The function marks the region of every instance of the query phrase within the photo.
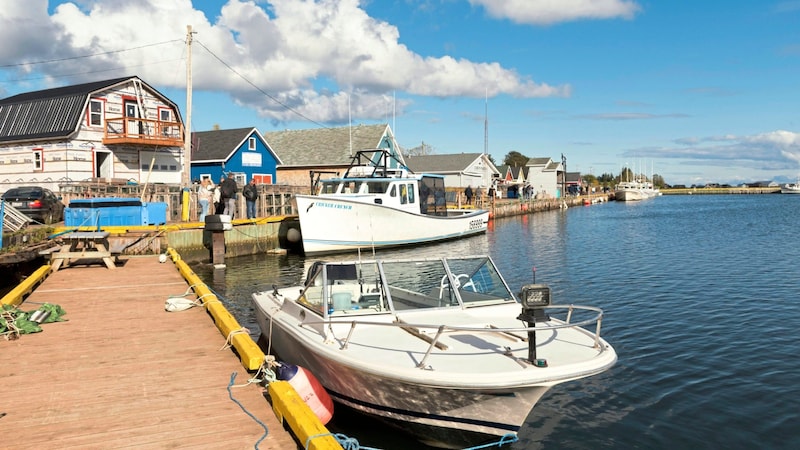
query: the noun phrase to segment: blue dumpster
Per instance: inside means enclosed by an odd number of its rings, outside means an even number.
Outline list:
[[[133,198],[122,198],[109,197],[105,198],[73,199],[65,210],[65,226],[88,226],[93,227],[116,226],[158,225],[166,223],[166,203],[161,202],[145,203]]]

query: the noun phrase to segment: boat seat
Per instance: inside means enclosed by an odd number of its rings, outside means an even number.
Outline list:
[[[331,294],[331,296],[334,310],[348,310],[352,309],[352,293],[348,292],[335,292]]]

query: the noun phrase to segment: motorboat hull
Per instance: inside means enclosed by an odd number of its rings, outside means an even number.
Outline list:
[[[429,215],[366,202],[357,198],[341,198],[329,196],[296,195],[303,247],[305,254],[314,254],[340,252],[364,248],[381,248],[414,245],[461,238],[486,232],[490,213],[485,210],[450,210],[446,216]]]
[[[420,380],[410,381],[400,380],[388,374],[371,373],[320,353],[315,347],[306,345],[276,322],[272,327],[272,336],[263,339],[279,358],[310,370],[323,385],[334,401],[387,422],[429,445],[440,447],[463,448],[488,442],[518,432],[535,404],[556,382],[501,388],[485,387],[470,389],[459,386],[426,385]],[[256,307],[256,314],[261,330],[269,330],[270,317],[263,308]]]

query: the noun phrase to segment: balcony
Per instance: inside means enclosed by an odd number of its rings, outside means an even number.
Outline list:
[[[106,119],[106,127],[102,143],[108,145],[116,145],[127,144],[153,146],[160,146],[183,147],[183,128],[181,123],[129,117]]]

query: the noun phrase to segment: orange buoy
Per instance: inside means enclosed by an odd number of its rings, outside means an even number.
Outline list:
[[[281,362],[276,372],[277,378],[288,382],[318,418],[323,425],[327,424],[333,416],[333,402],[329,395],[319,381],[310,371],[302,367],[287,363]]]
[[[589,206],[590,204],[590,200],[588,199],[584,199],[583,201],[583,205],[585,206]]]

